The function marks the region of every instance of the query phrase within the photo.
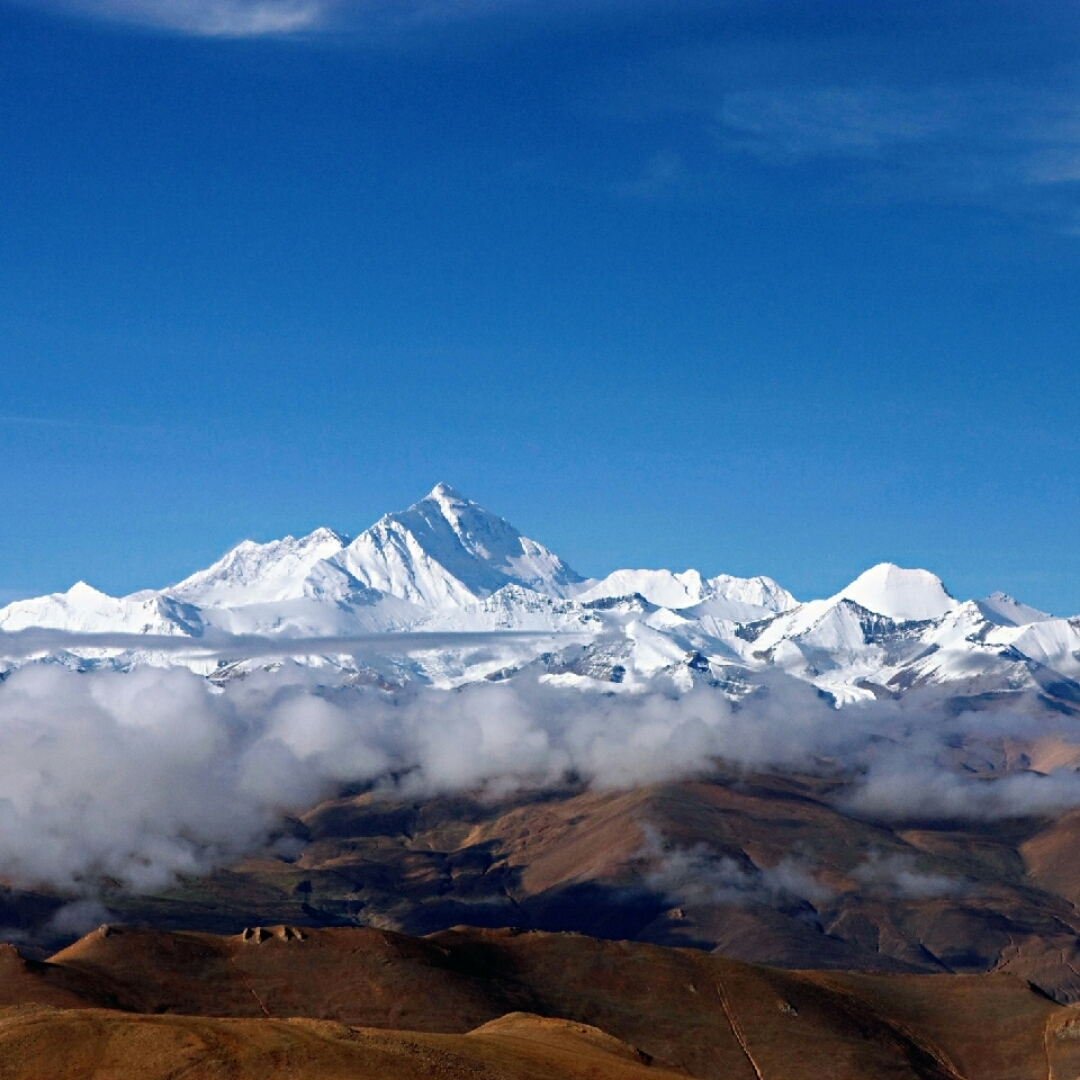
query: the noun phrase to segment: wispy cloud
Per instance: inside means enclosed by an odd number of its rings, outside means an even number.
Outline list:
[[[639,177],[621,186],[620,192],[629,198],[650,198],[660,195],[676,186],[685,178],[687,171],[681,156],[670,150],[662,150],[653,156],[646,164]]]
[[[973,192],[1029,185],[1056,185],[1080,179],[1080,100],[1069,94],[992,83],[907,89],[878,85],[842,87],[792,87],[735,92],[725,95],[718,111],[723,141],[728,150],[745,152],[776,164],[796,164],[814,159],[843,158],[886,165],[898,173]]]
[[[758,867],[745,858],[741,860],[717,854],[706,843],[698,843],[689,848],[668,845],[656,828],[644,822],[642,831],[645,842],[639,856],[652,864],[644,878],[648,887],[665,895],[673,902],[691,906],[706,905],[778,905],[795,899],[821,905],[834,898],[835,891],[816,879],[814,867],[807,859],[788,855],[771,867]]]
[[[906,93],[883,87],[842,87],[818,89],[792,89],[740,92],[725,95],[720,111],[722,122],[740,147],[769,157],[803,158],[828,154],[876,154],[900,144],[927,140],[957,130],[964,104],[953,91]]]
[[[287,34],[316,30],[322,26],[332,5],[328,0],[44,0],[41,6],[64,9],[103,19],[170,30],[198,36],[232,38]]]
[[[698,843],[689,848],[669,844],[656,828],[646,823],[641,826],[645,842],[638,856],[650,865],[643,879],[650,888],[664,894],[671,902],[689,906],[731,905],[736,906],[757,905],[782,907],[800,900],[820,909],[845,892],[858,891],[871,896],[893,900],[919,900],[949,896],[963,896],[973,889],[971,882],[918,869],[914,853],[873,851],[848,872],[848,886],[826,884],[815,861],[806,855],[787,855],[771,866],[756,866],[745,854],[735,858],[715,852],[708,844]]]
[[[883,855],[879,852],[872,852],[869,858],[852,871],[851,877],[869,892],[883,893],[887,896],[899,899],[924,899],[937,897],[962,895],[971,889],[970,883],[938,873],[920,871],[917,867],[913,855],[895,853]]]
[[[524,8],[543,9],[535,0],[25,0],[42,8],[74,12],[89,17],[156,28],[201,37],[236,38],[342,31],[355,32],[395,33],[418,27],[445,24],[465,18],[497,14]]]

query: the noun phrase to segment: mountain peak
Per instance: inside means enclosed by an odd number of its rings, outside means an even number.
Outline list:
[[[448,484],[444,482],[439,482],[426,497],[424,501],[431,500],[441,503],[447,502],[466,503],[471,502],[465,496]]]
[[[513,525],[462,495],[446,483],[438,483],[426,497],[404,511],[387,514],[349,545],[343,564],[356,579],[370,587],[431,608],[472,603],[511,583],[561,597],[582,579],[551,551],[521,534]]]
[[[328,528],[318,528],[300,539],[290,535],[264,544],[249,540],[241,541],[210,567],[194,574],[168,589],[170,596],[201,606],[226,606],[237,603],[278,602],[304,595],[306,579],[316,565],[340,553],[345,545],[346,537]]]
[[[1050,614],[1022,603],[1006,593],[997,591],[982,600],[974,601],[977,607],[984,617],[999,625],[1014,626],[1022,626],[1051,619]]]
[[[941,580],[931,572],[920,569],[906,569],[887,562],[876,565],[862,574],[836,596],[836,600],[849,599],[868,610],[897,621],[916,621],[937,618],[957,607],[957,601],[949,594]]]
[[[327,527],[319,527],[300,539],[300,544],[311,545],[323,543],[332,543],[336,542],[344,546],[350,541],[349,535]]]
[[[107,595],[80,579],[67,591],[66,595],[71,598],[75,599],[82,598],[90,598],[95,599]]]

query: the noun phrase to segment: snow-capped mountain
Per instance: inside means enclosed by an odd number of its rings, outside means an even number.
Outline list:
[[[264,544],[244,540],[207,569],[197,572],[168,590],[168,594],[193,605],[209,608],[231,607],[346,594],[349,582],[339,580],[344,589],[335,589],[323,566],[344,550],[346,539],[332,530],[322,528],[299,540],[290,536]]]
[[[797,605],[795,598],[769,577],[745,579],[722,575],[704,580],[697,570],[691,569],[680,573],[663,570],[619,570],[579,592],[576,597],[581,602],[638,594],[651,604],[673,610],[693,609],[696,616],[708,615],[721,619],[740,622],[751,622],[773,613],[789,610]]]
[[[471,609],[506,586],[515,586],[548,597],[563,598],[583,580],[553,553],[442,483],[425,498],[405,511],[387,515],[352,540],[325,527],[299,539],[291,537],[261,545],[245,540],[212,566],[163,591],[163,595],[200,609],[205,623],[233,633],[289,633],[294,635],[325,636],[367,631],[411,629],[439,614]]]
[[[918,686],[941,683],[966,696],[1035,690],[1057,708],[1080,709],[1080,620],[1056,618],[1000,593],[967,602],[954,598],[935,574],[882,562],[830,598],[801,603],[770,578],[702,577],[698,571],[621,569],[600,580],[585,580],[554,553],[443,483],[411,508],[385,516],[353,539],[329,529],[261,544],[246,540],[209,567],[168,588],[114,599],[81,582],[62,594],[16,602],[0,610],[0,633],[11,634],[5,668],[40,659],[85,666],[182,663],[219,679],[251,667],[293,650],[297,660],[337,670],[342,677],[398,681],[413,677],[443,685],[510,676],[526,667],[560,683],[634,691],[660,676],[683,688],[705,680],[737,696],[756,672],[774,668],[815,685],[838,703],[901,695]],[[352,643],[387,632],[399,635],[358,657]],[[21,631],[54,636],[35,649],[15,648]]]
[[[355,539],[342,553],[342,567],[370,588],[405,599],[424,608],[472,604],[511,584],[552,596],[565,597],[584,580],[553,553],[540,544],[525,537],[508,522],[484,510],[445,484],[438,484],[427,497],[403,512],[387,515]]]
[[[34,628],[62,630],[74,633],[119,633],[157,635],[198,635],[201,630],[201,618],[199,610],[170,595],[146,591],[119,599],[111,597],[80,581],[66,592],[14,602],[0,610],[0,632],[16,632]]]
[[[940,579],[928,571],[919,569],[903,569],[890,563],[882,563],[864,572],[834,598],[850,600],[861,607],[895,621],[915,621],[939,618],[958,606],[956,600],[948,593]]]

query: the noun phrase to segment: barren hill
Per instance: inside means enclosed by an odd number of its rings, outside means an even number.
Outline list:
[[[1004,975],[873,975],[780,971],[681,949],[564,934],[458,929],[419,939],[372,929],[301,930],[269,926],[231,937],[110,928],[95,932],[42,964],[27,964],[8,950],[0,989],[0,1077],[205,1077],[226,1066],[237,1077],[462,1077],[513,1078],[691,1076],[704,1080],[917,1077],[1004,1080],[1074,1074],[1080,1063],[1080,1010],[1057,1005],[1019,979]]]
[[[157,896],[107,895],[104,900],[119,921],[168,929],[199,929],[231,934],[255,923],[313,926],[370,926],[427,935],[459,924],[577,932],[603,937],[700,948],[747,961],[792,967],[959,974],[1009,970],[1065,1003],[1080,997],[1080,918],[1074,906],[1078,833],[1074,815],[989,822],[925,819],[881,822],[839,810],[843,784],[818,777],[772,774],[653,785],[624,793],[573,789],[487,800],[461,796],[412,801],[356,793],[328,800],[289,825],[290,833],[253,858]],[[43,899],[9,894],[9,926],[24,909],[30,919]]]

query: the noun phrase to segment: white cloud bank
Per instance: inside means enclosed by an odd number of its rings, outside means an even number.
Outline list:
[[[773,677],[739,707],[705,686],[679,697],[668,683],[645,695],[607,695],[545,685],[526,678],[451,691],[410,687],[394,696],[372,689],[321,690],[315,672],[293,667],[232,682],[220,691],[183,668],[76,674],[56,665],[29,665],[0,682],[0,877],[25,886],[48,884],[92,897],[103,879],[145,892],[238,858],[262,843],[282,812],[302,810],[343,784],[368,783],[417,797],[439,792],[485,791],[493,795],[577,778],[596,787],[622,787],[711,773],[718,757],[740,766],[844,770],[849,779],[845,806],[850,812],[884,817],[992,817],[1051,812],[1080,803],[1080,775],[1067,770],[1045,777],[1027,772],[991,780],[968,777],[946,765],[958,737],[1029,733],[1037,724],[1058,724],[1080,746],[1078,722],[1065,717],[1036,720],[1031,710],[953,717],[930,701],[834,710],[801,683]],[[722,866],[710,887],[744,889]]]

